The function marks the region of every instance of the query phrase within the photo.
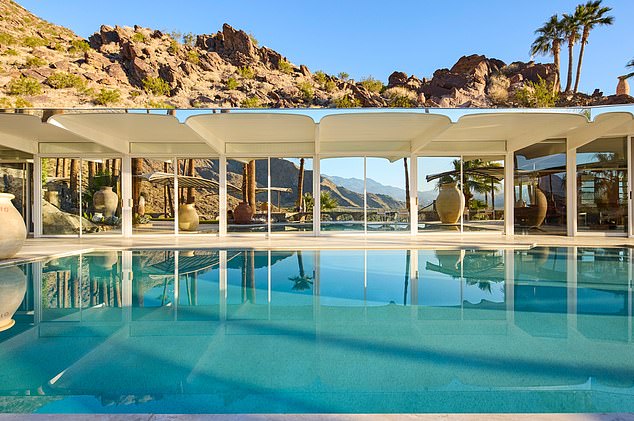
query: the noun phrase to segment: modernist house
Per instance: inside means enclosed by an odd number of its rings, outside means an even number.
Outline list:
[[[634,106],[583,109],[545,110],[266,110],[180,110],[172,113],[142,110],[44,110],[0,114],[0,191],[15,194],[14,205],[20,210],[34,237],[59,236],[224,235],[297,235],[392,234],[417,236],[468,233],[496,235],[531,234],[632,236],[632,137],[634,133]]]

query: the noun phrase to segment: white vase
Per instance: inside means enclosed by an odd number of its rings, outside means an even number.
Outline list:
[[[23,300],[26,291],[27,279],[24,273],[18,267],[12,266],[0,268],[0,332],[11,328],[16,323],[12,318],[15,312],[19,307]]]
[[[188,204],[183,204],[179,206],[178,215],[179,222],[178,225],[180,230],[187,231],[194,231],[198,229],[199,223],[199,217],[198,213],[195,208],[193,202]]]
[[[0,193],[0,259],[5,259],[13,257],[22,247],[26,238],[27,233],[23,218],[11,201],[15,196],[7,193]]]
[[[113,187],[108,186],[104,186],[98,191],[94,194],[93,199],[93,205],[95,212],[103,213],[104,217],[107,218],[114,216],[116,212],[118,205],[118,195],[113,191]]]
[[[457,186],[457,183],[445,183],[440,185],[440,191],[436,201],[436,210],[442,223],[447,224],[457,224],[465,208],[465,199],[463,194]]]

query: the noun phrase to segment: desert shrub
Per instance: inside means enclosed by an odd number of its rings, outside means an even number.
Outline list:
[[[90,50],[90,46],[88,42],[84,40],[80,40],[76,39],[71,42],[71,45],[68,50],[69,53],[74,54],[84,53]]]
[[[176,40],[172,39],[168,48],[167,49],[168,53],[175,55],[180,51],[180,46],[178,42]]]
[[[161,101],[150,101],[146,104],[148,108],[165,109],[174,109],[175,107],[174,105]]]
[[[118,103],[121,99],[121,95],[119,91],[115,89],[110,89],[102,88],[98,94],[93,98],[93,102],[98,105],[102,105],[106,106]]]
[[[187,52],[187,60],[191,63],[197,65],[200,63],[200,56],[198,52],[194,50],[191,50]]]
[[[14,45],[16,42],[15,38],[10,34],[6,33],[0,33],[0,45]]]
[[[321,85],[323,85],[328,81],[328,77],[327,76],[323,71],[319,70],[314,73],[314,80]]]
[[[341,96],[337,97],[333,99],[333,105],[337,108],[354,108],[362,106],[360,100],[355,97],[351,94],[348,93]]]
[[[13,104],[10,98],[5,97],[1,97],[3,98],[0,98],[0,109],[4,109],[13,108]]]
[[[137,32],[131,37],[132,41],[140,43],[144,43],[147,42],[147,38],[144,33]]]
[[[171,90],[169,85],[166,81],[159,77],[147,77],[143,82],[143,87],[146,92],[153,95],[158,96],[165,95],[169,95]]]
[[[232,90],[238,89],[239,85],[238,81],[234,78],[233,79],[232,77],[227,80],[226,85],[227,89]]]
[[[20,54],[14,49],[10,49],[12,48],[5,50],[5,55],[12,56],[17,56]]]
[[[510,82],[508,78],[502,74],[497,74],[490,77],[489,84],[487,89],[489,97],[493,102],[498,103],[505,103],[508,99],[508,89],[510,85]]]
[[[548,108],[554,106],[558,98],[558,92],[545,80],[539,77],[538,82],[526,82],[523,87],[517,90],[515,94],[515,99],[519,106],[533,108]]]
[[[130,91],[129,95],[131,98],[135,98],[139,97],[142,93],[141,91],[137,90],[133,90],[131,91]]]
[[[190,32],[189,33],[183,34],[182,38],[183,44],[192,47],[196,44],[196,35]]]
[[[388,101],[389,107],[402,108],[412,108],[417,106],[417,97],[416,93],[408,89],[401,87],[395,87],[385,90],[383,95]]]
[[[44,66],[48,63],[45,60],[39,57],[33,56],[31,56],[27,58],[25,63],[27,67],[39,67]]]
[[[306,101],[311,101],[314,97],[314,91],[313,87],[310,83],[306,82],[303,82],[298,85],[298,89],[299,89],[303,99]]]
[[[246,98],[242,101],[241,102],[240,106],[243,108],[259,108],[261,107],[261,103],[259,98],[254,96]]]
[[[281,59],[278,64],[278,68],[282,73],[287,74],[291,74],[293,71],[293,67],[291,63],[284,59]]]
[[[22,44],[24,46],[33,48],[47,45],[47,41],[44,39],[40,37],[28,36],[23,39]]]
[[[66,52],[67,50],[67,49],[62,43],[58,42],[57,41],[54,45],[53,43],[53,48],[55,51],[62,52]]]
[[[259,42],[252,33],[249,33],[248,35],[252,43],[255,47],[259,47]]]
[[[57,72],[47,78],[46,83],[55,89],[75,88],[79,90],[84,90],[86,87],[86,83],[85,79],[78,75],[62,72]]]
[[[373,78],[372,76],[369,76],[361,80],[360,84],[369,91],[378,93],[379,91],[380,93],[383,88],[383,84],[382,82],[378,80]]]
[[[349,79],[349,74],[346,72],[339,72],[338,75],[339,78],[345,81]]]
[[[8,90],[9,94],[14,95],[27,95],[27,96],[40,94],[42,91],[42,87],[40,83],[35,79],[30,77],[24,76],[19,77],[21,78],[14,79],[9,83]]]
[[[337,86],[335,82],[331,80],[328,80],[324,85],[324,89],[328,92],[333,92],[336,88]]]
[[[30,102],[21,97],[17,97],[15,101],[15,108],[29,108],[33,107],[33,104]]]
[[[251,67],[247,66],[242,66],[244,67],[238,67],[237,72],[242,78],[247,79],[253,79],[255,76],[255,72]]]

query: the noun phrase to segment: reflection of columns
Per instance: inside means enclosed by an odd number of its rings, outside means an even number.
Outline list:
[[[268,316],[268,320],[271,320],[271,305],[272,275],[271,254],[271,250],[268,250],[267,255],[267,290]]]
[[[219,236],[225,236],[227,232],[227,186],[226,179],[227,167],[227,163],[226,156],[222,155],[219,159]]]
[[[174,253],[174,300],[173,304],[174,312],[174,320],[178,320],[178,315],[179,293],[180,288],[179,267],[179,252],[177,249]]]
[[[320,166],[320,159],[319,155],[315,155],[313,162],[313,228],[315,236],[319,236],[321,227],[320,222],[320,194],[321,196],[320,187],[321,187],[320,182],[321,177]]]
[[[504,163],[504,227],[506,236],[510,236],[514,235],[514,208],[515,204],[514,193],[515,186],[514,177],[514,152],[507,152]]]
[[[121,177],[122,213],[122,231],[124,237],[131,237],[132,235],[133,214],[132,210],[134,205],[132,195],[132,181],[133,183],[131,165],[131,159],[129,155],[125,155],[122,159]]]
[[[37,153],[34,157],[33,166],[33,175],[34,173],[33,182],[33,209],[32,216],[34,233],[34,237],[37,238],[42,236],[42,182],[41,178],[42,170],[42,164],[41,159]]]
[[[315,323],[317,323],[319,319],[320,307],[320,251],[316,250],[314,253],[314,260],[313,265],[314,269],[313,274],[313,310]]]
[[[34,309],[34,323],[37,327],[42,320],[42,274],[43,266],[41,261],[36,261],[31,264],[31,273],[33,286],[34,302],[33,301]]]
[[[411,255],[410,266],[410,277],[409,281],[411,294],[411,304],[414,309],[418,304],[418,251],[419,250],[415,249],[410,250]]]
[[[410,192],[408,193],[410,196],[410,235],[417,235],[418,233],[418,164],[416,155],[412,154],[410,157],[409,170],[409,178]],[[412,259],[414,255],[412,252]]]
[[[131,321],[132,307],[132,292],[133,272],[133,268],[132,264],[133,260],[132,251],[122,251],[122,301],[124,322],[128,323]]]
[[[506,249],[504,252],[505,283],[505,294],[504,298],[506,305],[506,319],[510,325],[514,324],[514,298],[515,264],[515,253],[513,249]]]
[[[577,194],[576,153],[576,149],[567,149],[566,162],[566,190],[567,212],[567,236],[575,236],[577,229]]]
[[[628,268],[628,322],[628,340],[632,343],[633,317],[633,305],[632,301],[633,297],[633,281],[634,269],[632,266],[634,263],[633,261],[634,257],[634,250],[629,247],[628,252],[629,263]]]
[[[227,313],[227,251],[222,249],[219,253],[219,317],[221,321],[226,321]]]
[[[577,328],[577,294],[578,272],[578,265],[577,258],[578,252],[577,247],[570,247],[566,262],[567,300],[567,312],[568,330],[571,331]]]

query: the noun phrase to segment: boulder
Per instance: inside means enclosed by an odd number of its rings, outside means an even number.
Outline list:
[[[394,71],[388,78],[388,88],[397,87],[401,87],[407,84],[408,79],[408,75],[406,73],[398,71]]]
[[[105,70],[108,75],[114,80],[119,83],[128,83],[128,78],[125,72],[122,67],[120,63],[114,63],[109,65]]]
[[[312,73],[310,71],[307,66],[303,65],[300,65],[300,72],[303,76],[308,77],[312,77]]]

